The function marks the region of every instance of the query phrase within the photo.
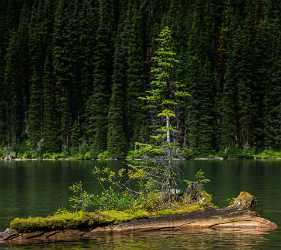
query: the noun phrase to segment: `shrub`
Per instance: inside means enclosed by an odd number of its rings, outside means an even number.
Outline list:
[[[93,205],[96,209],[101,210],[110,210],[114,209],[119,210],[125,210],[129,209],[134,210],[137,206],[137,202],[135,198],[128,192],[122,192],[120,193],[115,191],[110,187],[109,189],[102,192],[101,194],[93,196]]]
[[[256,155],[256,158],[259,159],[281,159],[281,151],[269,150],[265,150],[260,153]]]
[[[72,209],[76,210],[74,211],[82,210],[84,211],[88,209],[92,204],[92,195],[89,194],[84,190],[82,182],[78,182],[80,183],[76,183],[69,187],[69,189],[71,193],[71,197],[69,199],[69,203]]]
[[[110,156],[108,151],[105,151],[103,152],[99,154],[98,154],[97,158],[99,159],[97,160],[105,160],[103,161],[109,160]]]

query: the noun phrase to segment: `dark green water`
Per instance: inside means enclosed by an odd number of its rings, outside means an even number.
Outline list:
[[[68,186],[75,182],[82,180],[86,185],[89,191],[98,191],[96,182],[92,175],[92,170],[95,163],[91,162],[16,162],[8,163],[0,162],[0,229],[3,230],[7,225],[9,220],[16,216],[25,216],[46,215],[55,211],[59,208],[66,207],[68,198]],[[212,182],[206,186],[207,190],[214,195],[215,202],[221,206],[225,204],[227,199],[236,195],[242,190],[255,194],[258,200],[258,211],[262,216],[270,219],[281,226],[281,161],[229,161],[225,162],[219,161],[189,161],[181,163],[186,179],[191,179],[199,168],[203,169]],[[96,249],[100,250],[115,249],[134,250],[147,249],[151,250],[162,249],[275,249],[281,249],[281,229],[271,233],[262,235],[254,235],[249,232],[244,233],[200,232],[177,232],[147,233],[118,236],[110,236],[99,238],[90,242],[68,243],[12,248],[17,250],[54,249],[79,250],[84,249]],[[8,247],[0,246],[0,250],[8,249]]]

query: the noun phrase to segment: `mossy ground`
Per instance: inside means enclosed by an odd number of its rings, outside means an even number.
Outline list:
[[[148,218],[166,215],[179,214],[184,214],[202,210],[205,209],[201,206],[197,204],[193,205],[178,206],[174,208],[151,212],[143,210],[125,211],[121,211],[111,210],[107,211],[87,212],[80,211],[78,212],[67,212],[59,213],[46,217],[14,218],[10,223],[10,228],[18,231],[19,232],[49,231],[57,230],[72,229],[77,229],[86,230],[92,228],[113,224],[117,224],[143,218]]]

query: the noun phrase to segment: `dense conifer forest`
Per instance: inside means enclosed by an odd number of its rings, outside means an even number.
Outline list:
[[[163,27],[168,26],[172,32],[173,46],[177,56],[176,78],[191,95],[177,109],[175,123],[177,144],[197,151],[222,150],[230,148],[281,149],[281,2],[274,0],[15,0],[0,0],[0,146],[5,147],[38,150],[49,152],[91,150],[96,153],[108,151],[111,156],[118,157],[134,147],[134,143],[147,141],[153,130],[153,117],[141,99],[150,88],[153,57],[158,45],[157,37]]]

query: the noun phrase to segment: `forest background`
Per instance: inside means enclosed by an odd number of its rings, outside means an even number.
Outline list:
[[[26,153],[27,158],[42,152],[65,152],[69,154],[80,153],[86,158],[96,158],[100,153],[115,159],[125,155],[129,150],[134,149],[135,142],[147,142],[153,132],[153,118],[141,99],[150,88],[152,59],[158,45],[157,38],[162,28],[168,25],[172,31],[173,45],[178,59],[176,78],[191,95],[177,110],[175,122],[177,144],[186,149],[185,155],[225,152],[232,150],[244,150],[256,153],[265,149],[281,150],[281,2],[270,0],[145,0],[0,0],[0,143],[2,155],[12,151]]]

